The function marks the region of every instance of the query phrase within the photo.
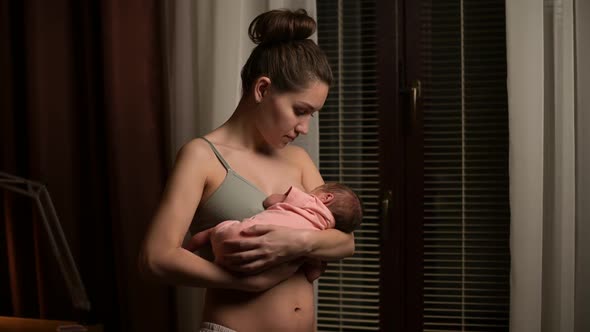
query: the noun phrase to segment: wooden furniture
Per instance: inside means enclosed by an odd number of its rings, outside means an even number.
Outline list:
[[[75,322],[67,321],[49,320],[29,318],[8,317],[0,316],[0,332],[80,332],[84,331],[89,332],[103,332],[103,329],[101,325],[85,326],[80,325]]]

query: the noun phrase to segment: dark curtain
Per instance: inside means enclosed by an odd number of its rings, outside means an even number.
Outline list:
[[[174,329],[172,289],[142,280],[138,274],[136,260],[141,240],[162,191],[167,170],[165,89],[159,0],[95,0],[0,0],[0,170],[46,184],[51,195],[92,305],[91,312],[83,317],[72,308],[65,285],[47,246],[47,239],[29,200],[0,190],[0,315],[94,322],[105,325],[105,331],[170,331]]]

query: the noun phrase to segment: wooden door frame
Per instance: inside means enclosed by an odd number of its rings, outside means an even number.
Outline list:
[[[377,0],[377,62],[379,101],[380,186],[382,201],[390,191],[389,212],[381,222],[380,329],[384,331],[403,332],[422,331],[422,323],[423,275],[422,271],[423,245],[422,229],[423,219],[423,140],[422,115],[420,111],[413,115],[409,112],[409,99],[403,93],[412,81],[419,78],[420,66],[418,46],[420,36],[419,13],[420,1],[404,0]]]

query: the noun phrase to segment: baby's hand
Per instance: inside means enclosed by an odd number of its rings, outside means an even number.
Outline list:
[[[283,202],[285,200],[286,196],[285,194],[273,194],[269,196],[263,201],[263,207],[266,209],[271,206],[275,204]]]

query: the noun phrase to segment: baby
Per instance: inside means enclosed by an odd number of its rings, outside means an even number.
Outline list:
[[[186,249],[193,251],[210,242],[215,256],[215,263],[226,268],[231,267],[223,261],[225,249],[223,244],[225,240],[241,236],[240,232],[244,229],[257,224],[268,224],[284,226],[301,229],[307,229],[322,230],[330,228],[335,228],[347,233],[354,231],[360,225],[362,218],[362,208],[360,200],[356,194],[348,187],[338,183],[328,183],[313,189],[310,193],[306,193],[294,187],[289,188],[285,194],[274,194],[267,197],[263,203],[265,210],[251,217],[241,221],[233,220],[224,221],[214,227],[198,233],[194,235],[186,246]],[[319,277],[322,273],[319,261],[313,261],[303,266],[308,280],[312,281]]]

